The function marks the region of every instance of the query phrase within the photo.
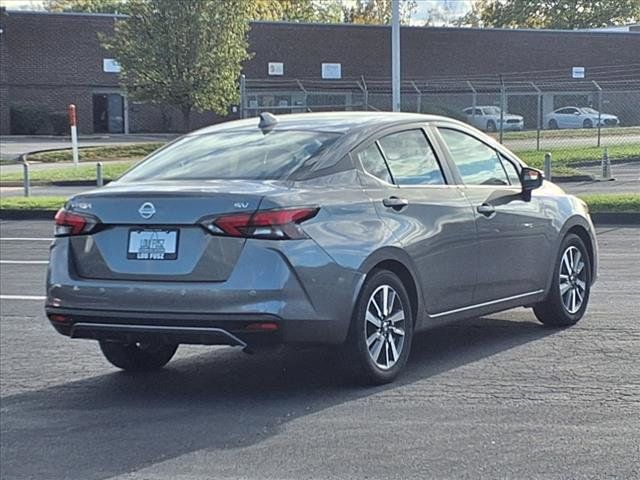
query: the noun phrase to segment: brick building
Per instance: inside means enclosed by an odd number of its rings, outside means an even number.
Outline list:
[[[175,109],[163,105],[143,104],[129,100],[119,83],[118,68],[108,52],[101,47],[97,33],[110,34],[118,15],[1,11],[0,19],[0,134],[10,134],[10,107],[18,105],[32,105],[50,112],[62,112],[67,104],[74,103],[78,106],[80,133],[179,131],[182,118]],[[402,75],[407,78],[442,78],[447,76],[462,79],[470,75],[495,75],[513,72],[566,72],[567,80],[573,66],[584,67],[588,73],[593,69],[605,80],[615,80],[616,76],[639,81],[640,32],[630,32],[431,28],[402,27]],[[361,78],[390,78],[390,28],[386,26],[254,22],[249,35],[250,50],[255,56],[244,65],[244,73],[248,79],[285,79]],[[193,114],[192,123],[193,128],[220,120],[211,113]],[[288,97],[286,92],[280,92],[282,102],[293,105],[293,91]],[[615,66],[609,73],[603,66]],[[554,107],[551,101],[544,110]]]

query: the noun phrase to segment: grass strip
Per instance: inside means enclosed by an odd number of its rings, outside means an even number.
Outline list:
[[[143,144],[111,146],[91,147],[84,147],[79,149],[79,156],[80,162],[108,161],[115,160],[141,159],[148,155],[165,144],[161,143],[145,143]],[[65,149],[38,153],[28,156],[28,161],[35,161],[49,163],[73,161],[72,153],[72,149]]]
[[[529,165],[536,168],[542,168],[544,163],[544,156],[547,151],[552,154],[552,168],[554,169],[559,166],[568,167],[578,165],[583,162],[594,161],[601,161],[604,149],[600,147],[576,147],[574,148],[559,148],[539,151],[533,150],[513,150],[516,155]],[[608,154],[610,159],[623,160],[633,160],[640,159],[640,144],[629,144],[627,145],[617,145],[608,147]]]
[[[540,133],[541,140],[550,139],[581,138],[592,137],[595,144],[597,140],[597,129],[591,129],[575,129],[553,130],[542,130]],[[610,128],[601,128],[601,137],[606,137],[632,135],[640,134],[640,127],[616,127]],[[529,139],[534,139],[538,136],[536,130],[525,130],[527,131],[504,132],[502,137],[506,140]],[[496,137],[500,134],[491,134]]]
[[[66,197],[60,196],[35,196],[33,197],[4,197],[0,199],[0,210],[57,210],[63,206],[66,200]]]
[[[640,193],[619,193],[617,194],[582,194],[577,196],[588,204],[590,212],[605,212],[628,213],[640,213]]]
[[[51,182],[73,180],[92,181],[96,181],[96,167],[93,163],[92,165],[66,166],[57,168],[35,169],[30,170],[30,179],[32,182],[39,181]],[[106,180],[113,180],[118,178],[129,168],[136,162],[134,161],[126,161],[128,162],[107,163],[103,164],[103,178]],[[0,181],[23,181],[23,173],[19,171],[0,175]]]

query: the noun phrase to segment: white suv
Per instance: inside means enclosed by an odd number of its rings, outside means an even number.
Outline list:
[[[499,107],[493,106],[476,106],[474,111],[474,107],[469,107],[463,110],[468,123],[476,128],[490,132],[495,132],[499,130],[501,118],[501,111]],[[503,131],[523,130],[524,125],[523,116],[511,114],[505,112],[503,116]]]

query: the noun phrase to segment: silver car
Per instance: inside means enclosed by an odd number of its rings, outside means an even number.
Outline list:
[[[58,332],[74,338],[96,339],[109,362],[125,370],[152,370],[166,365],[180,343],[240,346],[250,352],[283,344],[318,344],[338,346],[344,353],[344,364],[361,382],[382,383],[394,380],[406,363],[415,333],[442,322],[492,313],[522,306],[531,307],[542,323],[552,326],[574,325],[584,314],[597,267],[597,247],[594,230],[585,204],[548,181],[491,138],[461,122],[442,117],[397,113],[343,112],[273,116],[223,123],[184,136],[155,152],[107,187],[74,196],[57,215],[47,281],[46,313]]]
[[[545,124],[548,129],[576,129],[600,127],[614,127],[619,126],[619,120],[617,116],[611,114],[603,113],[589,107],[564,107],[555,110],[545,116]]]
[[[521,131],[524,127],[524,119],[521,115],[517,115],[505,112],[503,113],[499,107],[493,106],[476,106],[467,108],[463,110],[469,124],[481,130],[489,132],[495,132],[499,130],[501,125],[503,131]]]

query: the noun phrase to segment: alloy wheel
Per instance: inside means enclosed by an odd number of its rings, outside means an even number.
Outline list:
[[[367,305],[365,317],[365,336],[367,349],[370,357],[378,368],[385,370],[392,368],[398,361],[402,354],[405,342],[405,312],[401,299],[395,290],[390,285],[380,285],[371,295]]]
[[[586,293],[586,274],[585,263],[582,257],[582,254],[578,248],[572,245],[565,250],[562,256],[559,274],[559,284],[560,294],[564,308],[571,314],[574,314],[580,310],[584,301]]]

